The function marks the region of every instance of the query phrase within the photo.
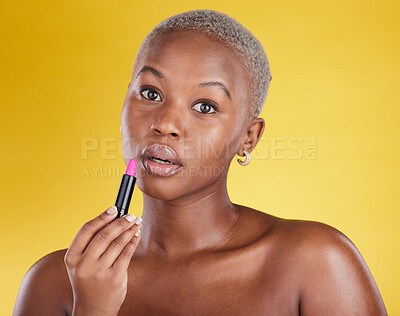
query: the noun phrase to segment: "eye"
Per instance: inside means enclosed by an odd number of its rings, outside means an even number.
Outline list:
[[[211,102],[207,102],[203,101],[205,102],[200,102],[195,104],[193,107],[194,107],[196,111],[201,112],[199,113],[210,114],[216,112],[217,106],[210,103]]]
[[[153,101],[161,101],[161,99],[157,100],[155,99],[158,97],[160,97],[160,94],[156,91],[152,89],[146,88],[144,88],[140,90],[141,95],[142,95],[147,99]]]

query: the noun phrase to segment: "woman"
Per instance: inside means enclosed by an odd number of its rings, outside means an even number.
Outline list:
[[[116,210],[112,207],[84,225],[68,249],[52,253],[39,260],[28,272],[22,283],[13,315],[386,315],[385,306],[369,269],[358,251],[348,238],[332,227],[316,222],[283,219],[231,202],[226,188],[227,172],[234,155],[246,156],[244,166],[250,162],[252,153],[263,133],[266,121],[259,117],[271,78],[268,60],[260,43],[249,31],[230,16],[211,10],[193,10],[176,15],[160,23],[145,39],[137,54],[130,83],[123,107],[121,127],[124,159],[128,162],[133,157],[138,162],[137,185],[143,193],[143,219],[129,215],[114,221]]]

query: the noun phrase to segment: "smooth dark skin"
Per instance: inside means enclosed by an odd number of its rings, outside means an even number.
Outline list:
[[[364,260],[352,242],[339,231],[327,225],[317,222],[283,219],[231,202],[227,192],[226,177],[204,172],[189,174],[187,170],[199,170],[205,166],[227,170],[235,154],[243,156],[243,150],[253,151],[264,131],[265,122],[262,118],[248,119],[249,108],[248,77],[240,58],[228,47],[204,35],[183,32],[164,35],[151,43],[151,50],[145,50],[136,63],[122,112],[122,130],[123,152],[126,161],[133,157],[139,162],[141,150],[149,144],[158,143],[170,145],[180,157],[183,167],[179,174],[163,178],[150,175],[138,163],[137,184],[143,193],[142,235],[127,270],[128,281],[126,298],[116,315],[375,315],[387,315],[385,307],[376,284]],[[66,249],[49,254],[41,259],[29,270],[22,283],[13,315],[71,315],[74,304],[72,289],[64,261]],[[206,99],[215,102],[220,108],[218,112],[209,114],[196,111],[194,105]],[[204,81],[223,81],[230,91],[231,99],[217,86],[198,87]],[[138,92],[142,86],[152,87],[158,94],[157,101],[147,99]],[[150,71],[144,71],[138,79],[137,74],[144,65],[150,66],[163,74],[162,79]],[[107,291],[101,301],[105,304],[112,291]],[[103,294],[96,285],[95,299]],[[207,149],[216,148],[216,152],[205,153]]]

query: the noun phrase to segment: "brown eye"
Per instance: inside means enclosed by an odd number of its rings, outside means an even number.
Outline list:
[[[159,93],[154,90],[145,88],[147,89],[144,89],[140,90],[140,93],[147,99],[153,101],[161,101],[161,99],[157,100],[155,99],[160,96]]]
[[[210,114],[216,112],[215,109],[215,108],[212,104],[205,102],[199,102],[192,107],[194,107],[196,111],[201,112],[199,113]]]

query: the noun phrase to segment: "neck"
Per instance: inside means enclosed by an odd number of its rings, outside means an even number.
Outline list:
[[[172,200],[158,200],[143,193],[143,221],[142,234],[140,244],[140,251],[149,254],[162,257],[165,259],[183,257],[190,255],[208,248],[221,246],[227,239],[238,219],[238,209],[236,205],[231,203],[226,188],[226,178],[220,183],[216,183],[210,186],[206,189],[188,196],[183,197]]]

